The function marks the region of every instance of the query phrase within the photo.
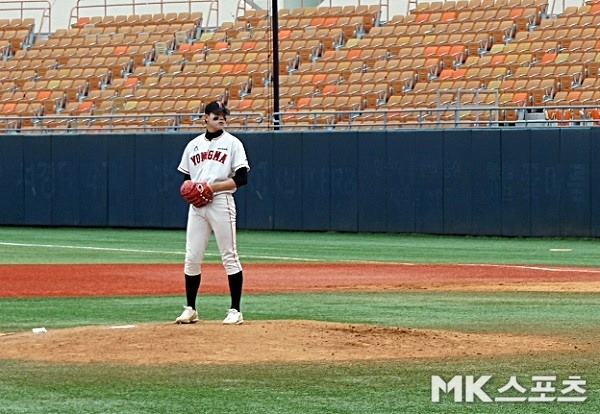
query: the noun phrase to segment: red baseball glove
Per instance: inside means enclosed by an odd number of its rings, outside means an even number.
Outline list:
[[[180,188],[180,193],[183,198],[189,203],[193,205],[198,208],[206,205],[212,201],[213,196],[213,192],[210,186],[205,182],[195,182],[188,180],[183,182]]]

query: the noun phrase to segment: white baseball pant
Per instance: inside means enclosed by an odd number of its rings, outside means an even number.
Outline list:
[[[215,238],[221,257],[222,263],[228,276],[242,271],[242,267],[238,256],[236,242],[236,208],[233,195],[228,193],[216,194],[209,205],[199,208],[191,206],[189,210],[186,234],[186,251],[184,265],[184,271],[186,275],[197,275],[201,273],[201,266],[203,262],[207,245],[211,236],[211,232],[215,234]]]

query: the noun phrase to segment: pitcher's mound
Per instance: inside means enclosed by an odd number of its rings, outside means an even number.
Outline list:
[[[218,322],[200,322],[190,325],[178,325],[170,323],[111,326],[93,326],[65,329],[49,329],[44,333],[26,332],[0,335],[0,358],[86,363],[124,363],[147,364],[184,363],[232,363],[314,361],[337,361],[490,355],[568,350],[575,347],[556,338],[492,334],[473,334],[457,332],[297,320],[279,320],[275,321],[250,321],[238,326],[225,326]]]

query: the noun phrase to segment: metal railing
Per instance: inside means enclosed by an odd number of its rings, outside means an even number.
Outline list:
[[[545,127],[600,126],[600,105],[563,105],[527,106],[457,105],[436,108],[395,109],[377,110],[317,111],[283,112],[279,113],[280,125],[272,128],[282,130],[308,130],[399,129],[464,128]]]
[[[157,13],[163,13],[175,11],[190,12],[203,12],[206,16],[204,23],[206,27],[219,25],[219,0],[78,0],[76,4],[70,12],[69,27],[81,17],[100,16],[106,16],[111,15],[117,11],[121,14],[130,14],[148,13],[152,10]]]
[[[528,128],[545,127],[600,126],[600,105],[548,105],[537,107],[509,106],[464,106],[440,108],[393,109],[379,110],[309,111],[283,112],[266,116],[260,112],[238,112],[227,118],[229,122],[226,129],[233,131],[249,131],[272,130],[278,131],[303,130],[354,130],[403,129],[494,128],[523,127]],[[204,131],[203,113],[190,113],[105,114],[101,115],[82,114],[78,115],[14,116],[0,116],[0,133],[9,134],[36,133],[120,133],[175,132]]]
[[[380,17],[384,22],[390,19],[389,12],[390,9],[389,4],[390,0],[354,0],[353,4],[357,6],[367,6],[376,5],[380,7],[381,13]],[[248,2],[244,0],[238,0],[237,12],[243,11],[247,9],[247,6],[252,6],[248,3],[256,4],[253,2]],[[318,7],[330,7],[334,6],[333,0],[325,0],[320,3]],[[300,0],[297,7],[303,8],[305,7],[304,0]],[[280,4],[280,8],[282,7]]]
[[[51,12],[52,6],[49,0],[27,0],[19,1],[3,0],[0,7],[2,11],[2,18],[18,18],[22,19],[30,18],[34,19],[37,27],[33,30],[37,33],[50,33],[52,29],[51,26]]]

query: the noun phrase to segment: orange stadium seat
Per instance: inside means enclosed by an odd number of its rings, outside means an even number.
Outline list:
[[[359,117],[359,109],[394,106],[397,99],[404,98],[403,104],[417,105],[458,104],[476,99],[474,95],[444,95],[435,100],[436,92],[443,89],[492,89],[499,92],[505,105],[541,105],[561,99],[568,104],[593,102],[593,92],[582,94],[600,75],[600,44],[596,31],[596,4],[566,9],[551,23],[535,2],[511,0],[499,3],[488,0],[450,1],[420,3],[407,15],[394,16],[385,24],[377,25],[378,7],[366,6],[280,9],[281,96],[292,97],[301,108],[332,108],[329,98],[347,98],[334,104],[354,112],[348,119]],[[266,13],[249,10],[232,21],[222,23],[216,30],[195,30],[202,21],[202,15],[167,13],[79,17],[71,27],[62,28],[29,46],[25,36],[13,41],[15,51],[0,66],[1,81],[28,90],[21,95],[24,100],[43,104],[45,112],[52,113],[58,105],[60,90],[68,95],[69,111],[88,111],[75,105],[78,99],[95,102],[93,107],[114,110],[107,101],[132,95],[137,98],[127,108],[132,111],[145,108],[141,98],[155,100],[156,111],[171,111],[182,96],[207,99],[214,94],[231,100],[231,106],[248,110],[259,99],[269,99],[272,92],[269,62],[272,48]],[[75,82],[79,77],[87,86]],[[359,98],[348,103],[349,96]],[[372,118],[361,116],[363,122]]]

